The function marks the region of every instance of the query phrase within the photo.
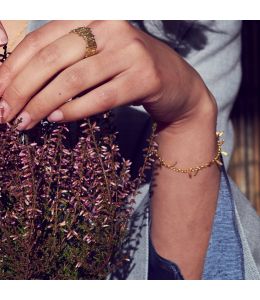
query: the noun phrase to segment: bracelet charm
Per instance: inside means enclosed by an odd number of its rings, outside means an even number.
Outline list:
[[[192,177],[197,175],[200,171],[209,167],[215,164],[219,167],[223,165],[221,157],[221,155],[226,155],[227,157],[228,153],[222,150],[222,145],[224,144],[224,140],[219,138],[223,135],[224,131],[219,131],[221,132],[216,132],[217,146],[217,152],[214,158],[210,161],[206,163],[202,164],[198,166],[187,168],[179,168],[176,166],[177,162],[173,163],[169,163],[164,160],[160,155],[157,150],[155,154],[155,155],[159,162],[161,166],[163,166],[169,169],[178,173],[181,173],[188,174],[189,178],[193,178]]]

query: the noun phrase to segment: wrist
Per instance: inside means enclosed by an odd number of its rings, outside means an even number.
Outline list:
[[[162,135],[167,134],[174,135],[191,131],[195,132],[200,130],[207,131],[212,130],[212,128],[215,133],[218,111],[217,104],[215,98],[208,89],[204,86],[205,87],[199,90],[199,95],[189,101],[194,103],[190,105],[190,109],[186,112],[179,118],[170,123],[159,122],[157,127],[157,131],[158,135]]]
[[[177,167],[182,169],[193,168],[200,166],[209,162],[216,157],[218,149],[217,145],[216,132],[217,108],[215,100],[209,91],[207,89],[205,94],[197,101],[198,104],[194,110],[185,116],[187,118],[182,118],[176,122],[163,127],[158,124],[156,140],[159,146],[159,155],[164,161],[164,162],[172,165],[177,161]]]

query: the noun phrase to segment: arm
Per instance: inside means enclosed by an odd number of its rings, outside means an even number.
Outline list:
[[[200,73],[209,88],[216,98],[219,110],[218,117],[218,126],[219,130],[225,130],[225,138],[226,136],[225,148],[231,154],[232,146],[232,129],[228,118],[238,89],[241,76],[240,63],[239,54],[240,56],[240,31],[241,23],[238,21],[213,21],[211,25],[211,21],[200,21],[204,26],[213,25],[213,30],[206,32],[208,42],[204,49],[198,51],[193,50],[187,58],[188,62]],[[206,138],[205,134],[207,130],[197,127],[197,132],[190,138],[186,137],[187,147],[182,147],[183,144],[179,143],[176,147],[183,153],[182,149],[188,151],[196,145],[202,148],[202,151],[207,150],[203,147],[210,144],[203,144]],[[216,203],[216,199],[213,195],[210,201],[210,197],[207,204],[210,211],[203,216],[203,210],[196,210],[197,222],[201,216],[203,219],[200,223],[202,231],[203,223],[206,227],[208,221],[213,217],[212,209]],[[180,166],[193,166],[192,162],[195,157],[195,150],[185,159],[174,157],[166,159],[171,156],[165,155],[165,159],[169,161],[178,161]],[[200,173],[201,179],[204,178],[204,189],[206,190],[212,179],[212,188],[219,186],[213,177],[207,178],[207,174],[213,171],[208,169],[204,173]],[[190,198],[185,200],[192,210],[191,205],[195,205],[203,202],[202,198],[199,199],[194,195],[200,191],[195,189]],[[174,191],[170,193],[169,189],[173,190],[176,186],[180,188],[181,182],[174,181],[168,186],[167,190],[177,202]],[[198,178],[194,177],[191,181],[186,178],[190,193],[192,190],[192,184],[196,185]],[[158,242],[157,248],[158,252],[167,257],[173,259],[169,254],[162,250]],[[153,211],[153,217],[159,213],[155,209],[157,203],[154,198],[152,203]],[[176,221],[178,228],[179,236],[182,237],[180,230],[182,223],[185,227],[183,220],[181,223]],[[214,108],[213,111],[212,122],[209,123],[209,127],[213,125],[216,113]],[[201,246],[200,250],[203,251],[203,236],[196,240],[199,241]],[[170,203],[174,206],[185,205],[183,200],[178,203]],[[224,158],[225,166],[228,166],[229,156]],[[167,228],[174,228],[173,221],[169,216],[171,223]],[[197,123],[203,126],[207,127],[206,123],[199,121]],[[191,247],[186,242],[186,252]],[[179,213],[178,218],[187,216],[184,212],[182,216]],[[165,230],[161,230],[164,235],[164,240],[166,240]],[[163,168],[162,171],[165,173],[170,171]],[[174,243],[177,247],[176,240],[172,242],[172,249]],[[177,140],[174,133],[172,140]],[[185,191],[185,189],[178,188],[178,191]],[[195,265],[194,261],[190,258],[190,262]],[[170,243],[169,237],[172,235],[168,234],[168,243]],[[180,179],[177,173],[171,176],[176,176]],[[156,247],[156,238],[154,238],[154,243]],[[182,260],[187,253],[182,255]],[[206,240],[206,236],[204,236],[204,243]],[[182,238],[183,243],[185,245],[184,238]],[[206,117],[201,117],[203,121]],[[186,240],[192,241],[192,238]],[[165,182],[162,180],[161,185]],[[225,64],[221,63],[225,60]],[[152,229],[156,227],[152,225]],[[154,236],[152,230],[152,238]],[[227,82],[229,83],[227,89]],[[190,230],[190,237],[192,235]],[[200,268],[202,271],[202,264]]]
[[[20,130],[30,129],[43,118],[47,116],[50,121],[60,122],[77,120],[122,105],[133,104],[142,104],[159,126],[158,140],[161,155],[168,161],[177,160],[181,167],[188,167],[206,162],[214,157],[216,152],[215,137],[216,109],[215,102],[197,72],[170,48],[157,40],[134,28],[126,22],[106,21],[102,22],[78,21],[54,21],[49,23],[27,36],[18,46],[0,69],[1,86],[0,93],[3,97],[2,106],[5,110],[4,120],[11,121],[17,116],[24,121],[18,125]],[[182,174],[176,174],[162,168],[156,178],[156,185],[152,201],[152,238],[156,248],[161,255],[173,260],[179,264],[186,278],[200,278],[203,261],[208,242],[214,213],[219,176],[218,168],[214,166],[202,171],[192,180]],[[82,38],[74,34],[67,34],[70,30],[79,26],[90,26],[95,36],[98,47],[98,54],[84,60],[86,44]],[[70,102],[66,101],[87,90],[89,92]]]
[[[151,238],[154,246],[158,254],[163,257],[176,263],[179,267],[185,279],[197,279],[201,278],[204,262],[212,227],[213,220],[215,212],[219,183],[220,172],[217,166],[214,165],[199,172],[197,176],[190,178],[185,174],[180,174],[167,169],[163,167],[155,171],[155,187],[152,194],[151,212],[152,216],[151,231]],[[211,160],[216,154],[216,138],[215,134],[216,118],[216,107],[207,92],[202,98],[202,103],[199,110],[190,121],[180,126],[173,127],[162,130],[158,136],[159,150],[161,155],[165,160],[174,162],[177,161],[180,167],[187,167],[196,166]]]

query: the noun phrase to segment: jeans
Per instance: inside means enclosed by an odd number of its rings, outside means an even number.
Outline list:
[[[166,259],[161,257],[156,251],[151,241],[151,238],[149,238],[149,261],[148,276],[148,280],[182,280],[184,279],[182,275],[178,266],[174,263]]]

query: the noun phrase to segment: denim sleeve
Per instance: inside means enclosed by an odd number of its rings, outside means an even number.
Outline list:
[[[223,166],[221,173],[221,179],[217,205],[213,226],[204,265],[203,279],[210,280],[238,280],[245,279],[244,262],[244,256],[241,239],[238,229],[238,225],[236,220],[234,200],[232,194],[229,180],[224,167]]]

